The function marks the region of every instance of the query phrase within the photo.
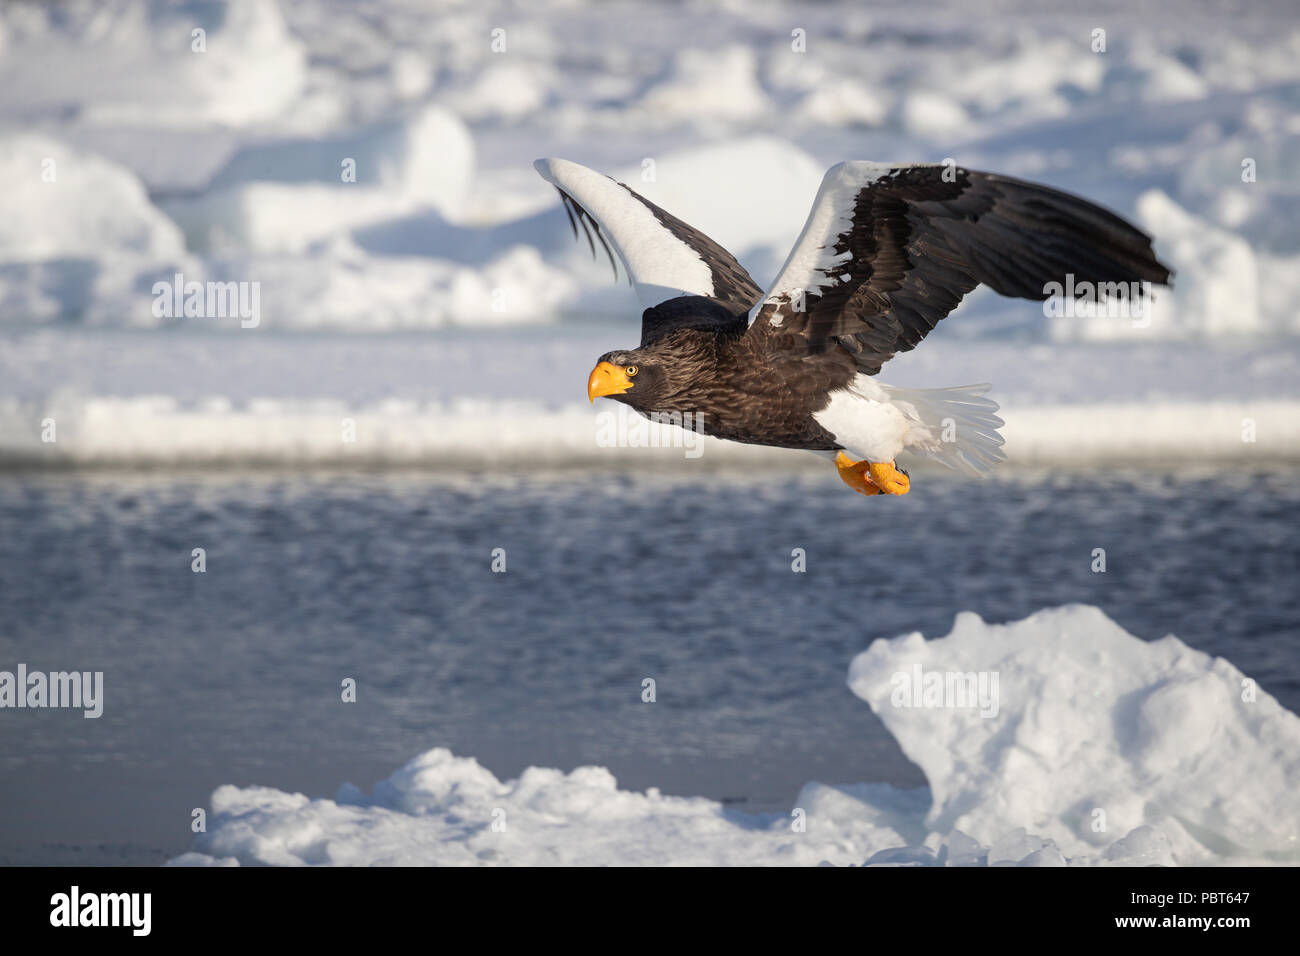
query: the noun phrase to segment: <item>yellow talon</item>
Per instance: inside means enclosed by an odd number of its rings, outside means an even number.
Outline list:
[[[839,475],[845,484],[861,494],[872,496],[883,494],[882,490],[865,474],[871,463],[864,461],[855,463],[841,451],[837,455],[835,462]]]
[[[910,489],[910,478],[906,473],[896,468],[894,462],[878,463],[868,463],[868,472],[873,483],[880,488],[883,493],[894,495],[903,495],[908,493]]]

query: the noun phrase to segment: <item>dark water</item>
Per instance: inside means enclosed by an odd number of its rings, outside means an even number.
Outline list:
[[[923,475],[903,500],[860,499],[837,483],[780,474],[633,479],[619,474],[550,476],[531,481],[398,475],[11,475],[0,478],[0,668],[104,670],[106,710],[98,721],[67,711],[0,711],[0,862],[156,863],[188,847],[190,815],[219,783],[258,784],[330,797],[344,780],[367,788],[415,754],[438,745],[478,759],[503,779],[528,766],[610,766],[623,787],[712,796],[751,810],[787,809],[805,781],[923,783],[872,714],[844,686],[847,664],[871,639],[916,630],[940,636],[963,609],[1000,622],[1065,602],[1091,602],[1143,639],[1175,633],[1192,646],[1227,657],[1292,709],[1300,708],[1300,484],[1291,470],[1253,473],[1012,475],[982,485]],[[340,681],[357,680],[357,703],[340,702]],[[806,549],[807,573],[791,573],[793,548]],[[194,547],[206,548],[207,572],[190,570]],[[1106,549],[1107,573],[1091,572],[1094,548]],[[657,703],[640,701],[645,677],[656,680]],[[490,571],[495,548],[505,548],[507,573]]]

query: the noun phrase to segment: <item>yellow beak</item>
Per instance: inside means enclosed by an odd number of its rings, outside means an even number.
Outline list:
[[[587,388],[589,399],[594,404],[594,398],[624,393],[634,385],[628,377],[624,368],[602,361],[593,370],[590,375]]]

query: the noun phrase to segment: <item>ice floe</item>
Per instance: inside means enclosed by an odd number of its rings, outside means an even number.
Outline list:
[[[417,757],[367,793],[348,783],[330,800],[263,787],[222,786],[213,794],[207,830],[175,865],[687,865],[1167,865],[1294,862],[1300,857],[1300,721],[1228,662],[1191,649],[1172,636],[1148,642],[1129,634],[1095,608],[1078,605],[1041,611],[1022,621],[996,626],[964,612],[946,637],[927,641],[919,634],[875,641],[851,663],[849,681],[927,776],[929,789],[905,790],[883,784],[805,785],[789,814],[744,815],[708,799],[623,791],[605,768],[528,769],[515,780],[501,781],[474,760],[438,747]],[[997,714],[943,693],[947,674],[962,678],[996,674]],[[918,671],[939,676],[939,691],[911,701],[899,690]]]

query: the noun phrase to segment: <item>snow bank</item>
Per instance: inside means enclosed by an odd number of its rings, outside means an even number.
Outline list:
[[[329,237],[347,233],[352,229],[407,213],[413,207],[405,196],[364,187],[348,189],[325,185],[305,184],[291,186],[257,182],[167,203],[166,210],[184,231],[188,245],[197,252],[216,255],[240,252],[292,255],[311,265],[313,245]]]
[[[885,121],[888,111],[887,102],[870,88],[851,79],[829,77],[804,97],[799,108],[799,114],[814,122],[827,125],[860,126],[868,127],[879,126]]]
[[[448,102],[461,115],[473,120],[516,120],[537,110],[545,103],[551,83],[547,70],[535,64],[508,61],[492,63],[462,88],[448,94]]]
[[[901,126],[910,133],[922,137],[952,137],[971,127],[970,117],[959,101],[943,93],[922,89],[908,93],[901,101],[898,110]]]
[[[450,325],[467,325],[483,328],[499,325],[521,325],[547,321],[576,292],[576,281],[566,271],[546,264],[534,247],[511,246],[481,265],[467,266],[435,257],[368,255],[344,237],[315,249],[309,258],[287,255],[232,255],[210,263],[210,276],[220,281],[252,279],[261,283],[262,320],[268,329],[291,330],[368,328],[374,330],[427,329]]]
[[[1143,219],[1179,272],[1179,288],[1160,302],[1150,328],[1112,320],[1055,322],[1050,333],[1060,341],[1262,337],[1299,332],[1300,246],[1295,90],[1300,78],[1300,38],[1289,15],[1256,3],[1248,15],[1225,14],[1209,0],[1193,1],[1178,20],[1158,23],[1116,4],[1104,17],[1108,46],[1095,51],[1094,22],[1081,14],[1043,20],[1020,0],[973,20],[956,0],[917,0],[880,17],[843,0],[807,7],[683,7],[670,19],[625,3],[596,18],[585,1],[502,13],[498,3],[468,4],[437,18],[400,0],[175,4],[156,0],[0,5],[0,130],[26,130],[66,144],[80,156],[104,156],[142,180],[157,206],[183,228],[187,276],[255,281],[261,269],[287,277],[282,301],[308,283],[295,278],[364,268],[385,274],[341,281],[351,289],[374,285],[376,298],[343,293],[338,307],[312,301],[279,327],[396,328],[420,325],[433,289],[484,284],[465,273],[527,245],[553,270],[569,270],[576,285],[556,299],[557,278],[538,269],[530,319],[619,314],[625,302],[603,267],[589,267],[553,197],[530,168],[538,154],[566,155],[620,178],[732,248],[763,285],[785,258],[824,168],[842,159],[958,161],[1073,188],[1132,217],[1144,191]],[[95,251],[87,238],[75,264],[28,251],[0,252],[0,303],[6,323],[71,319],[135,327],[152,321],[140,292],[160,277]],[[395,264],[332,251],[350,240],[373,253],[362,231],[394,233],[423,215],[423,244],[382,250]],[[86,214],[50,206],[42,216],[66,244],[85,234]],[[159,216],[135,197],[117,204],[126,219]],[[1004,303],[998,317],[1033,317],[1030,303]],[[438,309],[426,325],[467,318],[458,307]],[[1254,181],[1240,180],[1245,158],[1258,164]],[[347,159],[356,160],[356,182],[340,180]]]
[[[143,185],[129,169],[47,137],[31,134],[0,136],[0,175],[6,183],[5,211],[0,218],[0,322],[26,324],[72,316],[94,319],[110,313],[115,324],[151,324],[148,291],[154,281],[183,267],[194,268],[177,225],[150,203]]]
[[[991,115],[1009,109],[1034,110],[1045,116],[1059,116],[1069,112],[1070,94],[1097,94],[1107,73],[1107,59],[1092,52],[1089,46],[1066,37],[1047,37],[1031,43],[1022,35],[1006,55],[986,58],[962,72],[958,88],[965,104],[979,112]]]
[[[273,182],[287,184],[317,183],[336,186],[343,192],[353,191],[352,187],[375,188],[447,211],[455,209],[470,181],[474,167],[473,142],[465,125],[453,112],[429,104],[407,117],[339,134],[250,145],[238,151],[214,177],[208,188],[217,191],[250,182]],[[347,160],[356,178],[346,181],[342,175]]]
[[[63,258],[97,259],[102,256],[129,255],[159,259],[179,256],[185,251],[181,233],[174,223],[151,204],[142,183],[130,170],[42,135],[14,134],[0,137],[0,174],[5,184],[5,210],[0,219],[0,261],[36,261]]]
[[[1274,460],[1294,462],[1300,458],[1300,402],[1292,398],[1242,400],[1209,398],[1197,401],[1101,402],[1096,404],[1040,405],[1029,407],[1005,405],[999,413],[1007,423],[1002,430],[1008,460],[1016,465],[1097,462],[1158,462],[1176,466],[1202,461],[1245,462]]]
[[[402,216],[427,207],[453,217],[460,209],[473,174],[473,144],[467,129],[456,116],[438,107],[427,107],[410,118],[335,137],[291,140],[248,146],[235,154],[200,195],[173,200],[164,206],[184,230],[191,249],[206,252],[234,250],[295,255],[310,258],[312,244],[331,236],[347,234],[351,229]]]
[[[529,768],[516,780],[501,782],[471,758],[457,758],[445,749],[435,749],[411,761],[367,795],[347,784],[332,801],[268,789],[222,786],[213,795],[207,833],[196,840],[195,850],[172,862],[183,866],[229,863],[284,865],[755,865],[769,863],[814,865],[824,859],[853,860],[840,844],[849,832],[863,845],[899,843],[909,809],[865,808],[843,824],[803,833],[792,832],[791,818],[745,818],[708,799],[665,796],[653,789],[644,794],[618,790],[614,776],[601,767],[581,767],[568,774],[555,769]],[[827,787],[806,790],[810,813],[818,811],[824,796],[833,813],[845,801]]]
[[[427,401],[398,398],[359,402],[331,399],[232,398],[219,392],[199,401],[182,401],[166,394],[89,397],[67,388],[35,402],[0,398],[0,464],[23,465],[373,464],[460,468],[507,465],[525,457],[531,469],[575,467],[642,468],[656,464],[682,468],[717,465],[803,470],[825,475],[824,465],[809,456],[684,434],[673,426],[652,424],[625,412],[629,425],[619,426],[612,404],[592,410],[577,401],[556,406],[541,402],[498,400]],[[1027,465],[1156,464],[1163,468],[1221,461],[1240,465],[1296,461],[1300,456],[1300,401],[1144,406],[1005,408],[1008,468]],[[50,444],[41,438],[45,419],[58,421],[58,441]],[[942,470],[930,461],[911,459],[908,469]],[[352,421],[355,439],[343,440],[342,422]],[[607,434],[643,436],[609,443]],[[1247,420],[1254,440],[1242,443]]]
[[[5,55],[0,60],[0,113],[77,110],[82,120],[97,126],[173,127],[188,128],[219,124],[239,126],[275,118],[299,97],[306,80],[307,56],[303,45],[291,35],[274,0],[234,0],[220,4],[177,4],[161,0],[144,3],[83,1],[56,5],[12,4],[5,7],[2,21],[7,37]]]
[[[994,843],[1017,823],[1052,841],[1066,856],[1093,853],[1139,826],[1148,825],[1166,837],[1176,858],[1185,863],[1227,856],[1298,859],[1300,841],[1300,721],[1227,661],[1189,648],[1172,635],[1149,643],[1138,641],[1095,608],[1076,606],[1041,612],[1011,625],[988,625],[971,612],[959,615],[949,636],[928,642],[918,633],[874,644],[850,666],[849,687],[868,703],[931,783],[932,804],[925,823],[941,833],[956,828],[983,842]],[[954,707],[941,693],[917,707],[904,682],[917,672],[941,678],[948,674],[996,675],[994,715]]]
[[[161,466],[254,464],[377,465],[456,469],[514,465],[525,455],[530,472],[545,468],[682,466],[689,450],[679,429],[632,420],[638,447],[609,446],[603,436],[617,433],[599,414],[577,404],[558,409],[527,402],[465,400],[445,403],[396,399],[356,404],[333,400],[259,398],[236,403],[219,394],[190,404],[165,395],[85,398],[70,392],[58,392],[39,404],[0,399],[0,464]],[[791,464],[781,452],[691,435],[691,459],[702,458],[706,463]],[[47,419],[57,423],[57,440],[49,443],[41,438]]]
[[[733,44],[717,50],[685,49],[677,54],[667,76],[648,91],[638,104],[649,120],[661,123],[680,121],[698,123],[720,120],[739,121],[756,118],[766,110],[768,103],[757,78],[758,61],[755,52],[748,46]]]
[[[550,318],[577,293],[576,281],[566,269],[546,264],[534,246],[503,244],[485,261],[470,265],[420,254],[371,256],[350,241],[351,230],[418,210],[457,206],[472,172],[472,146],[461,122],[435,107],[397,126],[331,143],[324,154],[317,142],[299,142],[239,152],[220,176],[227,187],[166,205],[174,220],[152,203],[138,177],[118,164],[40,135],[20,134],[0,137],[0,172],[9,184],[6,215],[0,223],[0,318],[17,325],[74,317],[87,323],[152,327],[179,323],[176,318],[155,314],[153,288],[181,273],[185,281],[257,283],[263,322],[274,328],[427,328],[459,323],[486,325],[534,322]],[[339,181],[339,158],[356,160],[357,183]],[[333,183],[296,181],[294,177],[326,176],[333,170]],[[219,318],[192,320],[217,327]]]
[[[814,865],[820,863],[883,865],[1153,865],[1300,860],[1300,720],[1259,689],[1248,703],[1241,672],[1170,637],[1148,644],[1128,634],[1093,607],[1075,606],[1040,612],[1014,625],[988,625],[969,612],[959,616],[950,636],[926,643],[919,634],[876,642],[852,662],[849,680],[929,777],[929,790],[901,790],[886,785],[804,786],[790,814],[745,815],[706,799],[622,791],[605,768],[527,769],[518,779],[502,782],[476,762],[436,748],[412,760],[368,794],[347,783],[331,801],[259,787],[220,786],[213,794],[207,830],[173,865]],[[996,717],[944,706],[893,707],[900,679],[918,669],[999,674]]]
[[[338,268],[316,273],[291,256],[232,264],[230,275],[258,275],[264,280],[259,327],[242,329],[239,319],[178,318],[167,331],[87,330],[5,334],[0,344],[0,463],[96,464],[388,462],[450,467],[496,465],[525,458],[534,465],[641,467],[654,460],[679,470],[717,462],[826,473],[814,456],[701,439],[697,461],[683,462],[682,432],[670,426],[650,428],[643,447],[629,447],[634,439],[601,441],[601,429],[623,406],[585,401],[585,379],[599,354],[636,337],[636,323],[551,328],[529,311],[531,290],[552,289],[553,301],[573,293],[567,272],[550,273],[531,247],[521,247],[487,269],[440,269],[426,260],[386,257],[356,261],[337,249]],[[1218,460],[1240,465],[1300,459],[1300,348],[1271,345],[1228,351],[1174,343],[1060,346],[935,341],[890,366],[891,384],[930,387],[988,378],[1002,407],[1008,465],[1155,462],[1162,468]],[[326,336],[277,334],[282,327],[328,326],[361,307],[376,321],[423,328],[432,321],[475,326],[423,334]],[[484,303],[501,303],[502,312],[485,311],[509,329],[481,328]],[[52,416],[58,423],[58,442],[41,441],[42,422]],[[346,417],[355,422],[355,441],[343,443],[339,424]]]

